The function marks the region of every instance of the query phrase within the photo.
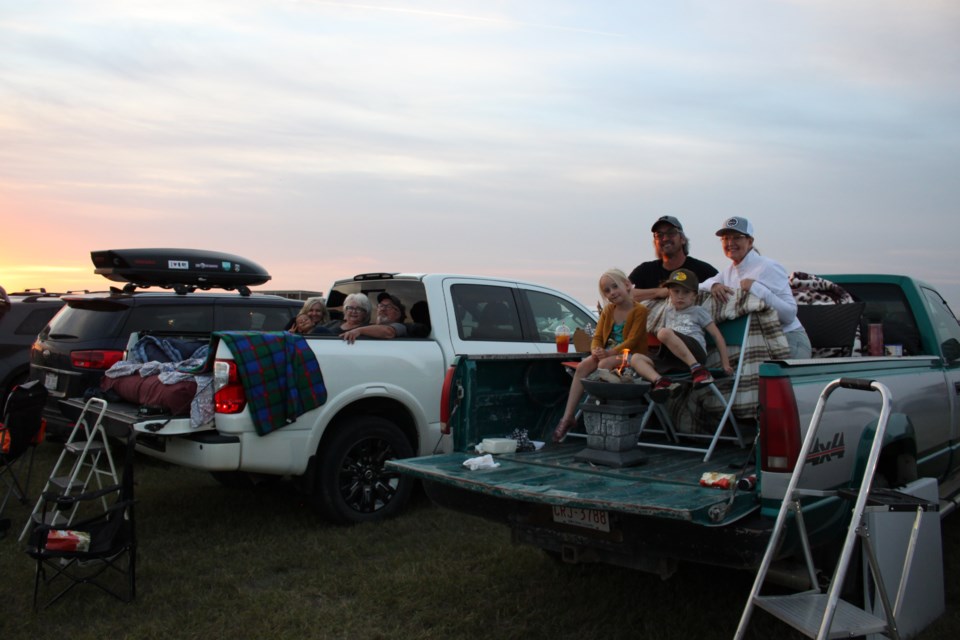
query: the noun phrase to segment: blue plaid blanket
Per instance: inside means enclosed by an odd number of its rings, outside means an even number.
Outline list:
[[[314,354],[302,336],[288,332],[227,331],[213,333],[210,352],[215,355],[217,340],[224,341],[233,355],[257,433],[262,436],[293,422],[302,414],[325,403],[327,394],[319,364]]]

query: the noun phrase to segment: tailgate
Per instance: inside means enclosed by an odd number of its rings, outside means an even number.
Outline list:
[[[387,465],[405,474],[481,494],[526,502],[627,513],[658,518],[685,521],[707,526],[726,525],[743,517],[760,508],[756,493],[706,488],[699,485],[699,477],[706,471],[733,472],[743,466],[749,450],[719,450],[710,462],[704,463],[698,455],[653,449],[645,450],[647,454],[644,464],[625,468],[602,467],[573,460],[583,445],[552,446],[533,453],[502,454],[494,457],[500,467],[471,471],[462,464],[474,454],[458,453],[388,461]]]
[[[142,434],[153,434],[167,436],[193,434],[214,429],[214,423],[211,422],[198,428],[193,428],[189,416],[175,416],[159,415],[146,417],[139,414],[139,405],[123,402],[108,402],[102,421],[108,436],[124,438],[131,428]],[[65,399],[60,401],[61,413],[73,423],[79,418],[85,405],[82,399]],[[91,423],[95,421],[97,412],[94,406],[89,413]]]

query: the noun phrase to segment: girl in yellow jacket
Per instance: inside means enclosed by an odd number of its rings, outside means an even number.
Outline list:
[[[631,353],[647,353],[647,334],[646,329],[647,307],[631,299],[630,292],[632,285],[624,272],[619,269],[609,269],[603,273],[599,280],[599,292],[608,302],[601,313],[591,345],[591,353],[578,364],[570,389],[564,413],[553,434],[553,442],[560,442],[576,424],[575,413],[583,394],[582,380],[599,368],[613,369],[621,365],[623,351],[627,350]]]

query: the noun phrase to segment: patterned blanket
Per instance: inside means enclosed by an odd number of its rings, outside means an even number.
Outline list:
[[[769,307],[757,297],[739,289],[725,304],[717,304],[710,294],[701,292],[697,302],[709,312],[717,324],[750,314],[750,328],[746,343],[742,347],[728,345],[731,364],[735,368],[740,348],[744,349],[744,361],[741,378],[733,405],[733,413],[738,419],[753,421],[757,416],[760,365],[764,360],[785,359],[789,354],[789,348],[775,310]],[[684,393],[670,401],[668,409],[675,428],[681,432],[712,432],[724,409],[715,396],[706,389],[694,390],[685,384]],[[666,300],[647,301],[648,310],[648,332],[654,332],[663,325]],[[733,377],[717,378],[717,387],[727,396],[733,385]],[[714,347],[708,351],[707,366],[714,370],[719,367],[719,355]]]
[[[302,336],[287,332],[230,331],[213,333],[210,354],[216,353],[217,340],[223,341],[233,354],[244,389],[257,433],[262,436],[293,422],[302,414],[325,403],[327,394],[318,361]]]

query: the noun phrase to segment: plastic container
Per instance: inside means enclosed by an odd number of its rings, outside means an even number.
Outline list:
[[[484,452],[493,454],[508,453],[514,453],[517,449],[518,441],[511,438],[484,438],[480,444]]]

